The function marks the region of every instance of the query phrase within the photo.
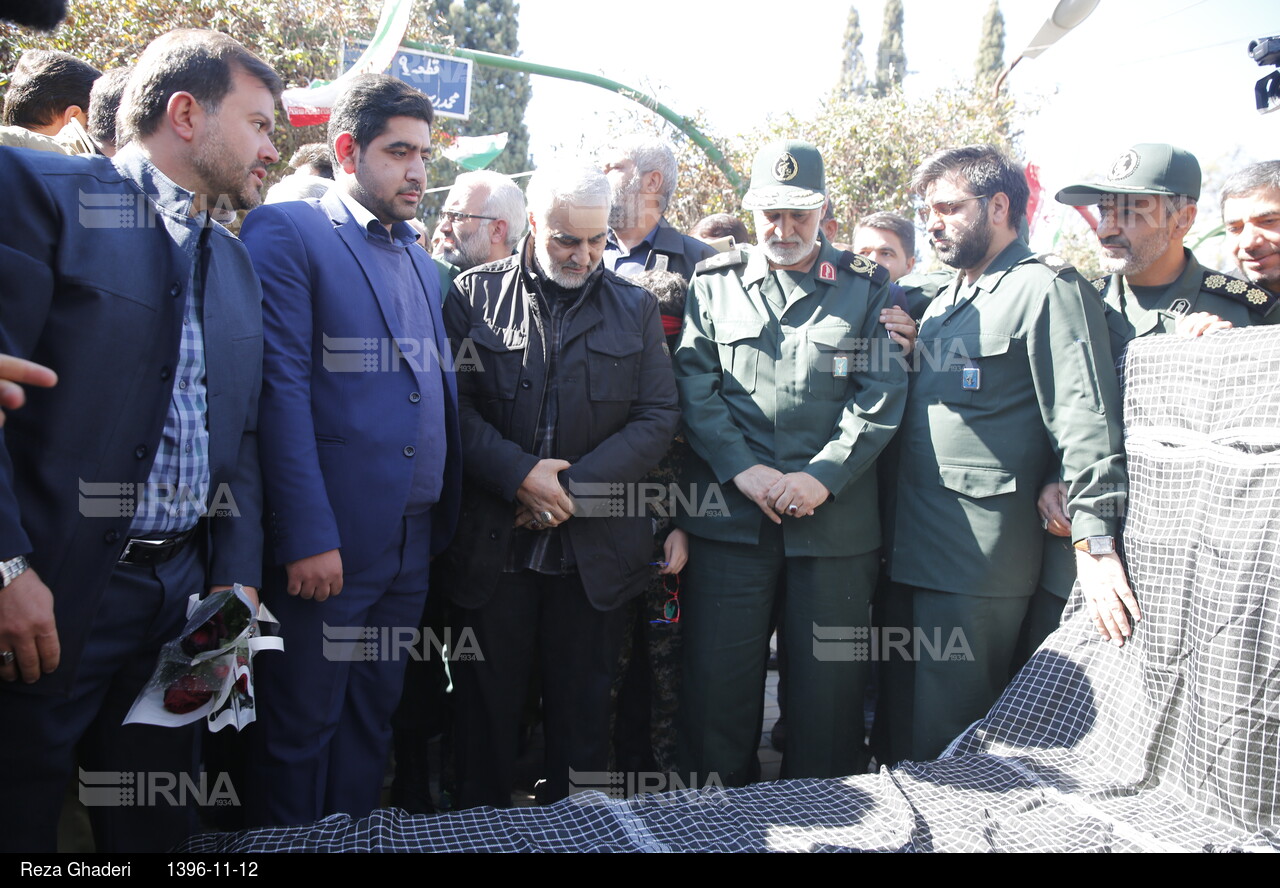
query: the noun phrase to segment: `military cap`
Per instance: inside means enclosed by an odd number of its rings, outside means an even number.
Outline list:
[[[742,201],[742,209],[753,210],[808,210],[821,208],[825,200],[825,177],[822,157],[817,148],[808,142],[796,140],[779,140],[764,146],[756,155],[753,163],[750,187]]]
[[[1185,150],[1164,143],[1145,143],[1134,146],[1123,153],[1114,163],[1104,181],[1075,184],[1062,189],[1055,195],[1058,201],[1067,205],[1081,206],[1099,203],[1103,195],[1147,194],[1176,196],[1184,195],[1193,199],[1199,199],[1201,188],[1201,168],[1195,156]]]

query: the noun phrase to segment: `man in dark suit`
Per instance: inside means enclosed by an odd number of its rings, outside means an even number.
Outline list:
[[[620,605],[642,592],[651,577],[652,520],[625,490],[656,465],[670,444],[678,418],[675,387],[656,301],[651,295],[601,267],[609,208],[609,183],[595,170],[540,168],[528,186],[530,232],[513,256],[462,273],[444,306],[451,343],[459,350],[460,414],[467,456],[464,506],[457,541],[446,556],[454,614],[453,638],[471,632],[479,654],[451,664],[457,696],[455,742],[460,806],[509,805],[521,712],[535,664],[541,669],[546,743],[546,781],[539,789],[539,801],[550,803],[572,792],[570,770],[600,773],[608,767],[610,689],[626,619]]]
[[[634,135],[611,145],[603,167],[612,189],[612,202],[609,220],[610,235],[603,258],[606,269],[630,278],[647,270],[671,271],[691,280],[696,263],[716,253],[714,248],[695,238],[682,234],[671,226],[664,215],[672,199],[677,182],[677,162],[671,147],[664,140]]]
[[[0,455],[0,680],[0,787],[0,850],[53,851],[61,802],[78,748],[85,771],[143,773],[142,780],[175,780],[193,771],[195,726],[180,729],[120,724],[154,667],[158,649],[182,629],[188,595],[238,582],[256,588],[261,567],[261,495],[256,436],[261,354],[260,288],[242,244],[209,217],[209,210],[255,206],[267,166],[279,158],[269,139],[281,82],[271,69],[224,34],[179,30],[157,39],[142,55],[120,110],[123,150],[112,160],[0,151],[0,190],[19,222],[0,231],[0,351],[36,360],[59,374],[54,389],[29,391],[27,406],[7,419]],[[193,823],[181,791],[172,804],[136,782],[131,804],[90,807],[98,850],[163,850],[190,834]]]
[[[429,561],[452,538],[460,480],[455,383],[448,362],[436,269],[410,224],[424,189],[433,110],[425,95],[384,74],[358,77],[338,98],[329,126],[337,183],[322,199],[266,205],[248,216],[242,232],[264,289],[264,378],[261,443],[272,564],[264,595],[281,624],[286,654],[261,672],[260,742],[255,744],[253,772],[265,798],[253,816],[271,823],[304,823],[338,811],[361,817],[377,806],[390,738],[390,725],[409,656],[429,653],[422,643],[392,644],[417,628],[427,594]]]

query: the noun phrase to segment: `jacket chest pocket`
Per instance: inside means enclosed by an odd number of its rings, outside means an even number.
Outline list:
[[[807,328],[806,332],[808,369],[808,391],[816,398],[846,400],[849,394],[850,381],[855,373],[867,372],[868,368],[868,344],[865,339],[855,336],[853,330],[846,324],[829,324]]]
[[[1029,371],[1025,361],[1016,360],[1015,340],[1006,334],[973,333],[941,341],[939,348],[938,400],[944,403],[985,408],[995,407],[1011,386],[1022,386],[1028,383]]]
[[[718,344],[725,388],[736,388],[751,394],[756,390],[757,365],[762,344],[763,322],[757,319],[743,320],[730,319],[715,321],[714,341]]]
[[[457,366],[459,374],[466,372],[476,392],[484,398],[507,400],[514,399],[521,378],[525,354],[525,338],[520,331],[504,331],[500,333],[487,326],[477,325],[472,327],[469,336],[471,355],[459,354]]]
[[[589,332],[586,337],[589,384],[589,398],[593,401],[633,401],[639,399],[639,379],[643,340],[640,333],[613,332]]]

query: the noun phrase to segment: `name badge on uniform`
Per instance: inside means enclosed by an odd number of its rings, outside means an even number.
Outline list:
[[[830,261],[823,261],[819,267],[818,278],[823,281],[830,282],[836,282],[837,276],[835,267]]]
[[[832,372],[834,377],[839,378],[846,378],[849,374],[849,357],[846,355],[838,355],[833,358],[832,365]]]
[[[968,391],[978,391],[981,387],[981,383],[980,368],[974,367],[962,368],[962,389]]]

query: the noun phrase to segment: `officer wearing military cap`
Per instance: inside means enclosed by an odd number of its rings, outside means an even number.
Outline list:
[[[726,786],[755,780],[771,613],[778,595],[790,656],[785,717],[789,725],[782,767],[783,777],[835,777],[857,771],[863,734],[861,696],[866,683],[869,598],[876,578],[880,537],[874,464],[899,423],[907,389],[902,349],[881,324],[890,304],[887,273],[865,257],[838,251],[817,234],[826,198],[822,158],[813,144],[781,140],[758,152],[743,207],[755,211],[757,242],[705,260],[696,267],[687,303],[685,325],[674,359],[687,437],[698,457],[683,478],[686,489],[721,491],[724,508],[679,517],[691,540],[682,617],[685,635],[681,739],[683,768],[702,780],[711,772]]]
[[[1196,218],[1202,171],[1194,155],[1170,144],[1135,144],[1117,157],[1105,179],[1071,185],[1058,192],[1055,199],[1070,206],[1098,206],[1100,218],[1096,232],[1101,266],[1108,275],[1093,282],[1105,301],[1113,355],[1117,357],[1133,338],[1176,332],[1191,334],[1280,321],[1279,297],[1244,281],[1203,268],[1183,243]],[[1060,485],[1056,481],[1043,491],[1038,510],[1046,526],[1045,553],[1041,580],[1024,626],[1026,653],[1035,648],[1056,626],[1076,576],[1074,555],[1069,544],[1071,525],[1061,506]]]
[[[990,707],[1006,683],[1021,623],[1040,573],[1041,527],[1035,505],[1046,475],[1059,467],[1069,483],[1068,510],[1089,606],[1103,635],[1122,645],[1139,613],[1113,546],[1126,489],[1117,385],[1101,303],[1092,287],[1060,257],[1034,255],[1016,233],[1029,195],[1022,169],[990,145],[940,150],[916,169],[911,188],[925,201],[921,214],[935,252],[959,273],[926,309],[916,344],[910,392],[895,450],[898,461],[888,562],[899,623],[934,643],[937,652],[918,645],[916,662],[889,660],[892,758],[930,759]]]

